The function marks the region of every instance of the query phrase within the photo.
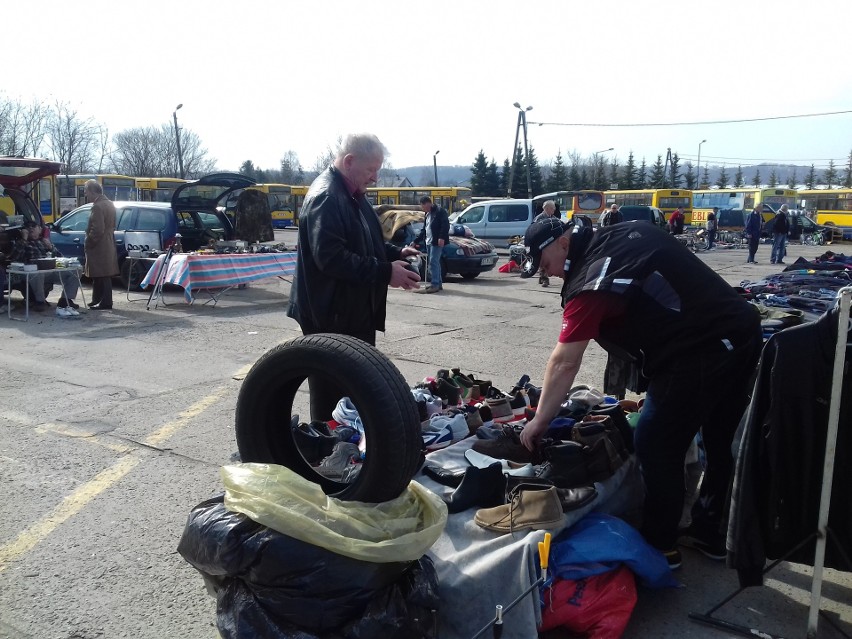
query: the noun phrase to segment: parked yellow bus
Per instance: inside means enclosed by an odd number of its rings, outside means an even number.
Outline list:
[[[298,220],[300,211],[309,188],[309,185],[291,185],[291,193],[293,197],[294,213],[294,224],[298,227]]]
[[[798,199],[803,209],[819,224],[838,227],[843,229],[843,240],[852,240],[852,189],[821,189],[819,190],[802,190],[798,192]]]
[[[137,191],[137,199],[140,201],[149,201],[170,203],[175,190],[180,186],[189,181],[178,178],[147,178],[137,177],[135,180]]]
[[[563,221],[568,221],[575,215],[583,215],[588,216],[592,223],[596,224],[600,215],[606,207],[604,192],[592,190],[580,190],[578,191],[561,191],[548,193],[537,196],[533,200],[534,210],[536,215],[541,212],[544,203],[548,200],[553,200]]]
[[[653,206],[663,211],[667,221],[676,208],[683,207],[685,225],[692,225],[692,191],[685,189],[647,189],[643,190],[628,190],[606,191],[606,207],[614,203],[620,205],[632,205]]]
[[[247,190],[258,190],[266,195],[269,207],[272,217],[273,228],[281,229],[296,225],[296,209],[292,193],[292,189],[297,188],[281,184],[258,184],[247,187]],[[306,191],[308,187],[304,187]]]
[[[796,193],[795,189],[773,188],[731,188],[721,189],[697,190],[693,192],[693,223],[702,225],[707,221],[707,216],[714,208],[718,208],[720,213],[718,222],[720,227],[735,228],[740,228],[744,226],[746,216],[756,207],[764,205],[761,210],[765,222],[771,219],[782,204],[787,204],[789,208],[796,208]]]
[[[136,179],[128,176],[109,174],[76,174],[74,175],[59,175],[56,179],[56,189],[58,193],[59,209],[62,215],[85,203],[84,186],[86,181],[93,179],[97,181],[103,189],[104,193],[110,200],[133,201],[137,200]]]
[[[419,205],[422,196],[429,196],[433,202],[444,208],[451,214],[456,211],[462,211],[471,201],[471,189],[466,187],[372,187],[367,189],[367,199],[373,205],[391,204],[414,205]]]

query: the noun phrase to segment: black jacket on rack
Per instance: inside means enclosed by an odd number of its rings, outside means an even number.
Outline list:
[[[839,311],[835,308],[815,322],[787,329],[771,337],[762,351],[752,401],[744,417],[742,438],[737,458],[727,539],[729,567],[737,569],[741,586],[762,585],[762,568],[767,560],[780,558],[816,531],[822,486],[827,428]],[[852,555],[852,443],[852,404],[847,346],[842,389],[834,475],[828,525],[834,534],[834,541],[828,540],[825,566],[852,571],[847,559]],[[786,559],[793,562],[813,565],[815,545],[814,539]]]

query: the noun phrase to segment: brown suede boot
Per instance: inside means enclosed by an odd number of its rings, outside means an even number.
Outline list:
[[[560,499],[555,486],[546,487],[542,486],[521,484],[511,491],[509,503],[492,508],[478,510],[473,520],[481,527],[500,533],[511,533],[515,531],[529,529],[545,529],[558,527],[563,521],[563,511]]]

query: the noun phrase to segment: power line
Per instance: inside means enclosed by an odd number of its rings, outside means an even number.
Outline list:
[[[760,158],[745,158],[702,155],[702,158],[710,159],[729,160],[739,160],[763,162],[829,162],[827,161],[843,162],[846,158],[822,158],[800,159],[782,159]],[[696,158],[697,156],[693,154],[679,154],[679,158]]]
[[[584,127],[642,127],[665,126],[685,126],[726,124],[778,120],[799,118],[818,117],[852,113],[852,110],[841,111],[791,115],[775,116],[756,118],[709,121],[683,122],[632,123],[572,123],[550,122],[529,122],[530,125],[536,124],[540,126],[561,126]]]

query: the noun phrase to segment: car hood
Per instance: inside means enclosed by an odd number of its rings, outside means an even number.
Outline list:
[[[171,202],[173,211],[192,210],[215,210],[218,205],[231,192],[256,184],[255,180],[244,175],[235,173],[218,173],[205,176],[195,181],[182,185],[175,190]]]
[[[19,188],[24,185],[29,184],[49,175],[58,175],[61,171],[61,164],[50,160],[34,158],[8,157],[0,157],[0,185],[7,187],[15,187]]]

